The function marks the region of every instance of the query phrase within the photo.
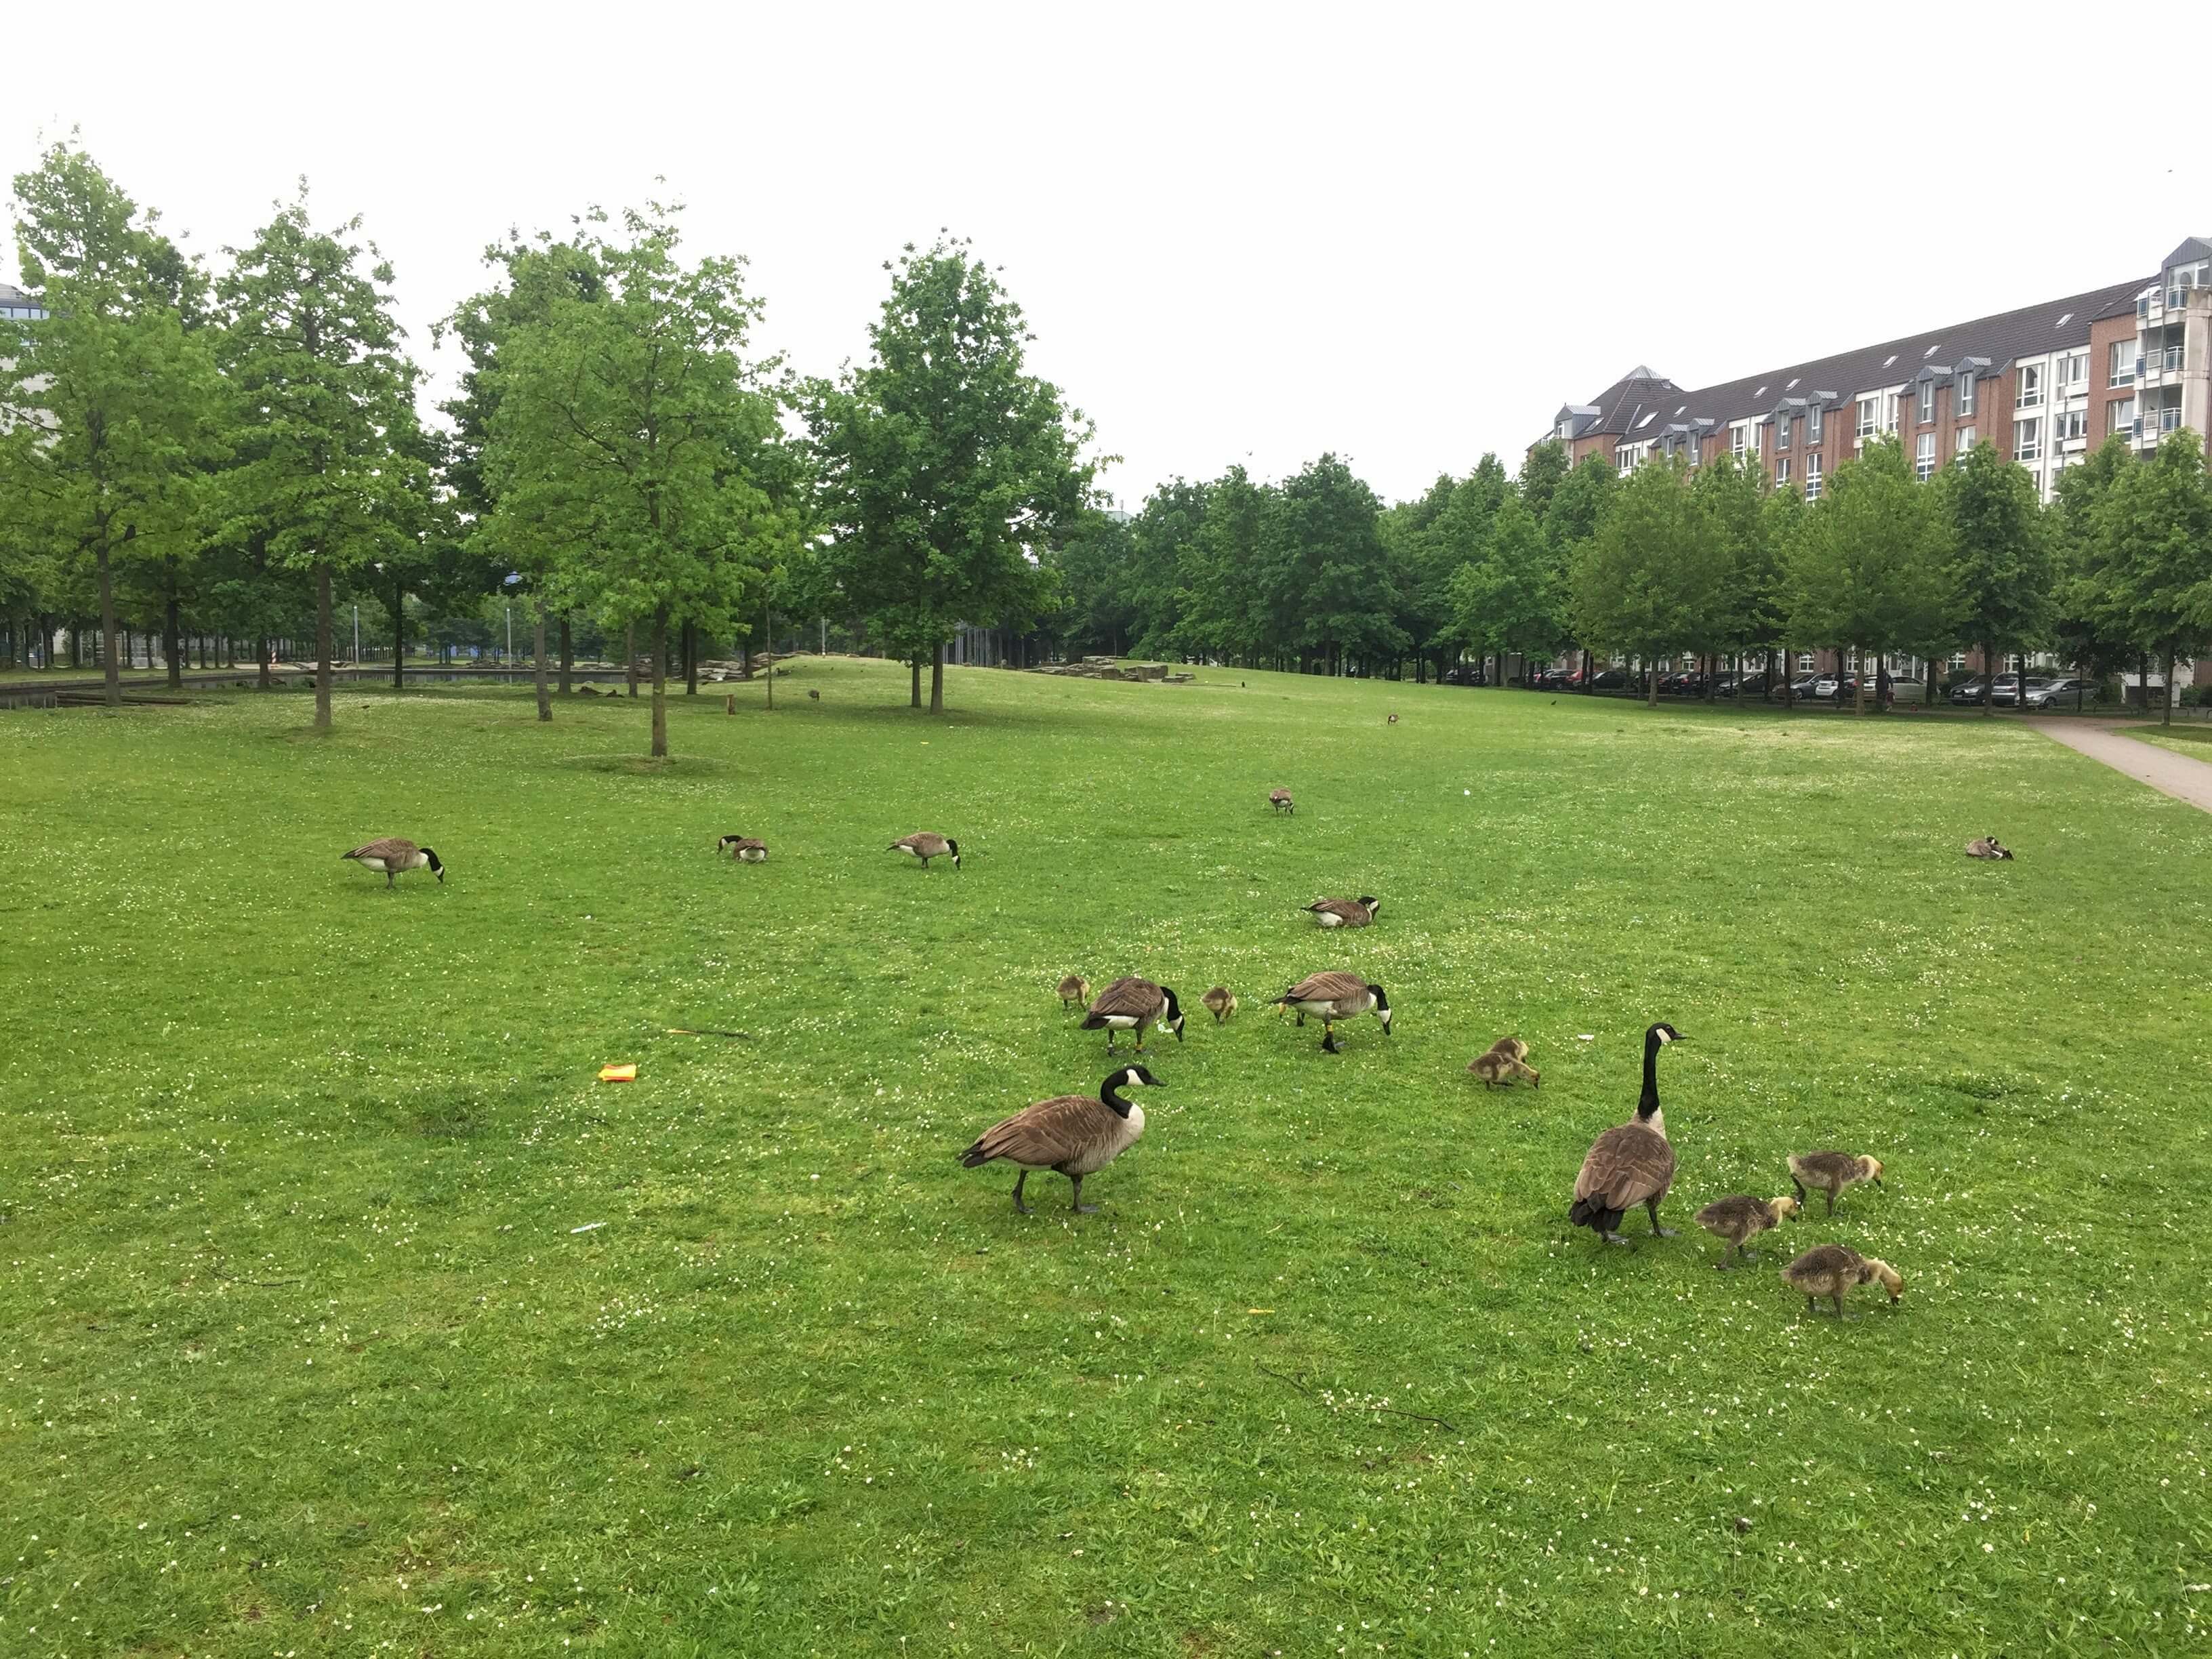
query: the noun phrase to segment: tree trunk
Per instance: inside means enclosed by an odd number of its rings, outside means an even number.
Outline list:
[[[911,680],[910,688],[910,708],[920,709],[922,706],[921,686],[921,659],[918,654],[910,660]]]
[[[688,620],[682,624],[681,644],[686,695],[695,696],[697,692],[697,669],[696,623]]]
[[[774,706],[774,680],[775,671],[775,665],[772,660],[768,666],[765,688],[766,708],[772,712]],[[772,653],[772,611],[764,611],[764,641],[768,643]]]
[[[665,758],[668,753],[666,723],[665,694],[668,611],[665,605],[654,613],[652,642],[653,657],[651,702],[651,756],[655,758]]]
[[[1655,668],[1647,665],[1645,670],[1648,691],[1647,706],[1656,708],[1658,703],[1659,676]]]
[[[395,691],[404,690],[404,665],[405,652],[404,625],[404,580],[395,570],[390,603],[393,636],[392,686]]]
[[[638,678],[635,643],[635,623],[626,623],[624,630],[625,670],[628,696],[635,699],[638,695]]]
[[[181,629],[180,607],[177,599],[173,595],[166,600],[163,627],[163,647],[167,684],[171,690],[182,690],[185,646]]]
[[[316,647],[318,661],[313,722],[313,729],[325,732],[331,727],[331,673],[333,618],[332,609],[332,572],[326,558],[318,562],[316,568]]]
[[[944,642],[939,640],[933,648],[929,711],[933,714],[941,714],[944,711],[944,699],[943,691],[945,649]]]
[[[270,669],[270,642],[267,635],[256,635],[256,644],[258,690],[264,691],[271,689]]]
[[[1982,713],[1984,717],[1993,714],[1993,698],[1994,683],[1997,674],[1996,665],[1996,648],[1993,642],[1984,641],[1982,647],[1984,665],[1981,698]]]
[[[559,624],[560,675],[559,691],[564,698],[571,695],[573,659],[571,626],[568,617],[564,615]]]
[[[103,698],[107,708],[120,708],[120,676],[117,653],[118,626],[114,606],[112,565],[109,551],[103,544],[97,555],[98,585],[101,614],[104,674]]]
[[[1863,655],[1860,665],[1855,674],[1854,702],[1856,714],[1863,716],[1866,711],[1867,677]]]
[[[2173,687],[2178,653],[2170,649],[2166,655],[2165,684],[2163,690],[2161,726],[2170,727],[2172,724],[2172,713],[2173,702]]]
[[[1784,682],[1784,707],[1786,714],[1794,710],[1794,694],[1795,674],[1790,664],[1790,650],[1786,642],[1782,649]]]
[[[534,641],[533,645],[534,674],[538,719],[542,722],[550,722],[552,716],[547,669],[546,649],[546,625],[544,605],[542,600],[534,605]]]

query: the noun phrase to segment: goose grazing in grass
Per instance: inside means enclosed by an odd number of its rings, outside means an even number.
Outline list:
[[[1626,1212],[1639,1204],[1647,1208],[1654,1237],[1674,1237],[1674,1231],[1659,1224],[1659,1206],[1669,1189],[1675,1169],[1675,1154],[1668,1138],[1656,1087],[1656,1057],[1662,1047],[1682,1039],[1679,1032],[1664,1022],[1649,1027],[1646,1033],[1642,1092],[1634,1118],[1602,1133],[1592,1145],[1578,1173],[1569,1220],[1574,1224],[1591,1227],[1607,1244],[1627,1244],[1617,1231]]]
[[[1143,1053],[1146,1029],[1155,1024],[1171,1030],[1181,1042],[1183,1036],[1184,1016],[1174,991],[1138,976],[1123,976],[1107,986],[1091,1004],[1081,1030],[1106,1030],[1109,1036],[1108,1053],[1113,1053],[1116,1033],[1125,1030],[1135,1031],[1137,1053]]]
[[[1224,987],[1217,986],[1206,992],[1201,998],[1201,1003],[1214,1017],[1218,1024],[1223,1022],[1238,1008],[1237,999]]]
[[[2014,858],[2014,853],[2002,846],[1996,837],[1992,836],[1974,838],[1966,844],[1966,855],[1975,859],[1990,860],[2008,860]]]
[[[974,1168],[1000,1158],[1016,1163],[1021,1170],[1012,1193],[1014,1206],[1024,1215],[1031,1212],[1022,1196],[1028,1173],[1049,1168],[1069,1177],[1073,1184],[1072,1208],[1075,1213],[1094,1213],[1097,1206],[1080,1203],[1080,1188],[1085,1177],[1109,1164],[1143,1134],[1146,1122],[1143,1108],[1121,1097],[1121,1088],[1164,1086],[1144,1066],[1133,1065],[1117,1069],[1105,1077],[1097,1097],[1076,1095],[1060,1096],[1037,1102],[988,1129],[958,1156],[963,1167]]]
[[[1723,1269],[1741,1261],[1749,1255],[1747,1241],[1776,1226],[1784,1218],[1796,1219],[1802,1207],[1798,1200],[1786,1195],[1765,1200],[1752,1195],[1735,1195],[1716,1200],[1701,1208],[1693,1218],[1698,1225],[1724,1241],[1728,1246],[1716,1268]]]
[[[1485,1082],[1486,1090],[1517,1076],[1526,1076],[1533,1087],[1540,1087],[1540,1073],[1525,1063],[1528,1045],[1516,1036],[1501,1037],[1491,1048],[1469,1064],[1468,1070]]]
[[[1366,896],[1357,899],[1325,898],[1303,908],[1315,916],[1318,924],[1324,928],[1366,927],[1371,923],[1379,909],[1379,898]]]
[[[1324,1025],[1323,1051],[1333,1054],[1340,1052],[1333,1035],[1334,1024],[1372,1012],[1380,1021],[1387,1036],[1390,1032],[1393,1015],[1383,988],[1349,972],[1330,971],[1310,975],[1287,989],[1275,1002],[1297,1012],[1300,1025],[1309,1014],[1322,1019]]]
[[[737,861],[758,863],[767,861],[768,848],[764,842],[737,834],[721,836],[717,844],[718,851],[729,853]]]
[[[1070,974],[1062,979],[1056,988],[1064,1009],[1082,1004],[1088,1000],[1090,988],[1087,981],[1079,975]]]
[[[1900,1298],[1904,1282],[1900,1274],[1885,1261],[1863,1257],[1848,1247],[1833,1243],[1816,1247],[1804,1253],[1781,1270],[1784,1282],[1807,1297],[1807,1311],[1815,1311],[1817,1297],[1828,1297],[1839,1320],[1843,1316],[1843,1297],[1850,1289],[1879,1280],[1894,1305]]]
[[[918,859],[925,870],[934,857],[947,856],[956,870],[961,866],[961,856],[957,841],[933,832],[920,832],[902,837],[890,845],[887,850],[896,851]]]
[[[385,837],[363,845],[343,854],[342,859],[357,861],[365,868],[386,874],[388,889],[392,887],[397,874],[428,867],[442,884],[446,867],[433,849],[399,837]]]
[[[1807,1200],[1808,1188],[1823,1190],[1826,1201],[1826,1215],[1832,1216],[1837,1198],[1851,1185],[1869,1181],[1881,1188],[1883,1164],[1870,1156],[1856,1157],[1837,1151],[1821,1151],[1789,1157],[1788,1164],[1800,1203]]]
[[[1294,815],[1295,805],[1291,793],[1287,788],[1277,787],[1271,790],[1268,798],[1270,805],[1277,812]]]

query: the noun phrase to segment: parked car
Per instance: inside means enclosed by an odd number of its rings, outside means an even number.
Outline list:
[[[1485,670],[1478,666],[1461,665],[1446,671],[1443,678],[1443,684],[1459,686],[1479,687],[1486,684]]]
[[[1659,678],[1658,690],[1662,696],[1693,696],[1701,694],[1704,680],[1703,675],[1694,671],[1681,671],[1663,675]]]
[[[1832,683],[1832,675],[1825,676],[1817,670],[1801,675],[1790,684],[1789,690],[1791,696],[1798,699],[1808,698],[1816,695],[1816,689],[1825,677]]]
[[[2009,707],[2018,702],[2021,696],[2020,678],[2017,674],[2002,675],[1993,683],[1990,700],[1995,706]],[[2031,676],[2027,683],[2029,690],[2043,683],[2041,679]]]
[[[1733,683],[1721,695],[1744,697],[1765,697],[1770,695],[1771,689],[1778,689],[1774,680],[1763,671],[1731,677]]]
[[[1626,670],[1619,668],[1607,668],[1596,673],[1589,683],[1594,690],[1626,689],[1629,684],[1629,676]]]
[[[1977,704],[1981,702],[1987,682],[1986,676],[1978,676],[1953,685],[1947,693],[1947,701],[1954,705]]]
[[[2101,688],[2094,681],[2076,677],[2064,677],[2037,683],[2032,681],[2026,695],[2025,706],[2033,710],[2073,704],[2078,700],[2083,707],[2098,702]]]

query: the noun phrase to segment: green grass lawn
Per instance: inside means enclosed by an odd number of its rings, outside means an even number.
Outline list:
[[[842,660],[795,668],[774,711],[673,698],[673,765],[647,767],[643,703],[580,699],[537,725],[527,688],[339,692],[336,733],[311,739],[306,695],[215,694],[186,708],[0,715],[0,1025],[10,1132],[0,1145],[2,1651],[9,1654],[1571,1655],[2184,1653],[2212,1644],[2204,1192],[2212,822],[2013,723],[1855,721],[1213,672],[1184,689],[951,671],[948,717],[909,714],[902,671]],[[1108,1062],[1052,993],[1067,971],[1160,978],[1194,1007],[1187,1042],[1155,1037],[1146,1138],[1085,1187],[1100,1214],[1072,1218],[1060,1176],[1032,1178],[1033,1218],[1011,1209],[1012,1170],[956,1165],[975,1132],[1036,1097],[1096,1087]],[[1585,1146],[1633,1108],[1644,1026],[1665,1018],[1690,1039],[1661,1057],[1681,1237],[1610,1251],[1563,1220]],[[1690,1212],[1723,1194],[1787,1192],[1785,1153],[1828,1146],[1881,1157],[1887,1173],[1724,1275]],[[1261,1005],[1302,973],[1345,965],[1389,988],[1396,1036],[1357,1021],[1336,1058]],[[1835,1239],[1896,1264],[1905,1297],[1808,1319],[1774,1271],[1796,1250]],[[387,833],[435,846],[451,877],[385,884],[337,855]],[[1526,1037],[1544,1086],[1486,1094],[1462,1068],[1501,1033]],[[1367,933],[1320,934],[1297,907],[1364,892],[1386,900]],[[919,870],[884,847],[923,827],[958,837],[966,867]],[[716,860],[722,831],[765,836],[766,866]],[[1194,1005],[1218,981],[1244,1002],[1218,1030]],[[1987,830],[2019,849],[2008,866],[1960,856]]]

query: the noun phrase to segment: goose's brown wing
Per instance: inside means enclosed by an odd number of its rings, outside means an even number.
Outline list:
[[[910,848],[917,854],[934,857],[948,852],[949,848],[944,837],[933,832],[919,832],[896,839],[891,847]]]
[[[1076,1158],[1109,1136],[1122,1121],[1097,1097],[1073,1095],[1049,1098],[1035,1103],[988,1128],[961,1156],[963,1164],[970,1168],[1000,1158],[1030,1167],[1047,1168]]]
[[[1843,1181],[1856,1176],[1858,1171],[1856,1158],[1848,1154],[1833,1151],[1820,1151],[1802,1155],[1795,1160],[1800,1172],[1826,1181]]]
[[[1674,1149],[1664,1136],[1640,1123],[1629,1123],[1606,1131],[1591,1146],[1577,1177],[1575,1198],[1600,1198],[1607,1209],[1626,1210],[1666,1194],[1676,1166]]]
[[[1325,899],[1306,907],[1312,913],[1335,915],[1344,921],[1354,926],[1364,925],[1370,919],[1365,907],[1352,900],[1337,899]]]
[[[1328,971],[1310,975],[1291,987],[1285,994],[1286,1000],[1294,1002],[1356,1000],[1365,997],[1366,981],[1357,975],[1341,971]]]
[[[1855,1278],[1863,1261],[1856,1251],[1839,1244],[1826,1244],[1809,1249],[1795,1259],[1784,1271],[1784,1279],[1793,1283],[1826,1283]]]
[[[1106,986],[1092,1001],[1087,1012],[1091,1015],[1136,1017],[1158,1013],[1164,1005],[1160,987],[1148,980],[1134,976],[1124,976]]]
[[[386,836],[365,844],[343,855],[346,859],[377,858],[389,861],[411,855],[418,850],[416,843],[404,838]]]

